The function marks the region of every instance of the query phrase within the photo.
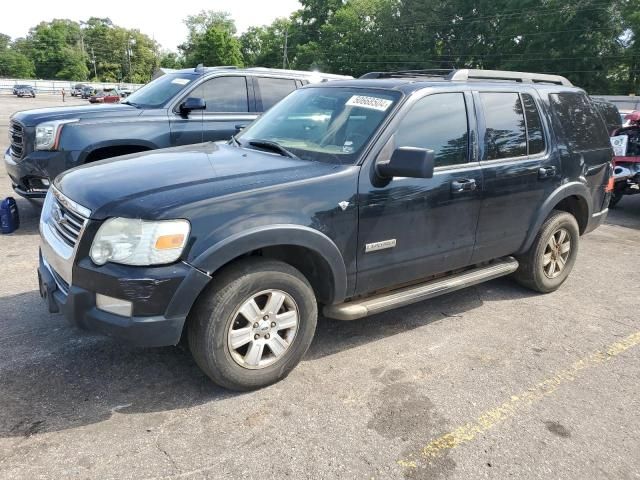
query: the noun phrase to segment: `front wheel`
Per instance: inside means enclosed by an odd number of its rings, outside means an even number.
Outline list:
[[[190,349],[197,364],[217,384],[233,390],[252,390],[272,384],[284,378],[300,361],[306,352],[314,336],[317,319],[317,303],[312,289],[305,277],[296,269],[283,262],[253,257],[242,260],[222,271],[200,297],[189,316],[187,337]]]
[[[568,277],[575,263],[578,251],[579,239],[579,228],[575,217],[567,212],[554,210],[542,225],[530,249],[523,255],[517,257],[520,265],[514,276],[517,282],[526,287],[542,293],[547,293],[557,290]]]

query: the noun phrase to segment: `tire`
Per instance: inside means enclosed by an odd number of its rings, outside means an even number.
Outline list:
[[[558,289],[567,279],[576,261],[579,244],[579,228],[575,217],[569,213],[562,211],[554,210],[544,222],[529,250],[521,256],[516,257],[520,264],[514,275],[515,280],[522,285],[540,293],[549,293]],[[569,250],[564,253],[565,247],[568,241]]]
[[[298,270],[283,262],[255,257],[238,261],[217,274],[214,280],[200,296],[189,315],[187,326],[187,335],[189,347],[196,362],[206,375],[219,385],[232,390],[244,391],[262,388],[285,378],[304,356],[314,336],[318,315],[316,298],[308,281]],[[275,311],[267,310],[270,300],[277,304],[280,296],[284,296],[280,308]],[[278,328],[293,324],[294,315],[290,312],[297,312],[297,326],[285,329]],[[236,345],[231,344],[231,330],[237,333]],[[246,316],[240,310],[249,312]]]
[[[623,192],[618,191],[614,191],[612,194],[608,207],[613,209],[614,208],[615,208],[622,198],[624,194],[623,193]]]

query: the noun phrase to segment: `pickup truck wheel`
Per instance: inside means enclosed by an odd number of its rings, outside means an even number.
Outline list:
[[[249,258],[240,261],[220,273],[198,300],[190,314],[187,332],[189,347],[197,364],[217,384],[233,390],[252,390],[272,384],[284,378],[300,361],[306,352],[314,336],[317,319],[317,304],[312,288],[306,279],[298,270],[283,262],[259,258]]]
[[[529,250],[524,255],[516,257],[521,264],[513,277],[524,286],[542,293],[547,293],[557,290],[567,278],[571,271],[577,257],[579,240],[579,229],[575,217],[567,212],[554,210],[547,219],[542,226]]]

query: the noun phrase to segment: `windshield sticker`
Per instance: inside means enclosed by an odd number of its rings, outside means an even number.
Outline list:
[[[359,95],[353,95],[346,103],[346,105],[349,106],[359,107],[372,109],[380,111],[386,111],[393,102],[392,100],[384,99],[376,97]]]
[[[190,81],[190,79],[180,78],[176,78],[171,81],[172,84],[185,85],[189,83]]]

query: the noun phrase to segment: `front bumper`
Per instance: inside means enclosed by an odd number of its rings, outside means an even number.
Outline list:
[[[11,180],[14,191],[21,196],[27,198],[45,198],[48,187],[54,178],[61,173],[75,166],[75,162],[73,152],[55,151],[34,151],[29,153],[22,159],[18,161],[14,160],[10,153],[10,149],[7,149],[4,154],[4,162],[6,170]]]
[[[198,295],[210,280],[209,276],[185,263],[157,267],[141,268],[110,264],[98,268],[87,259],[74,267],[74,279],[72,284],[67,284],[41,255],[38,270],[40,294],[44,298],[51,313],[62,313],[71,324],[80,328],[119,338],[137,346],[154,347],[176,345],[180,340],[187,316]],[[96,292],[133,302],[133,316],[126,317],[101,310],[96,305]]]

